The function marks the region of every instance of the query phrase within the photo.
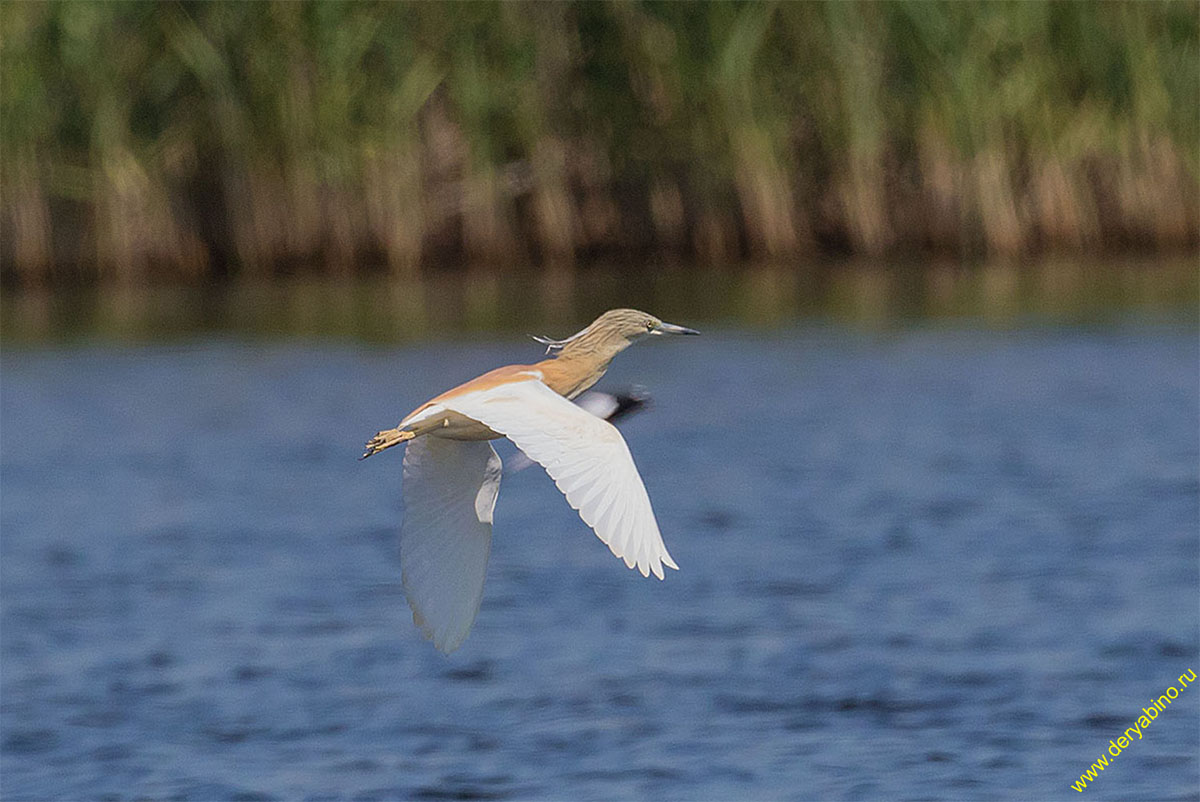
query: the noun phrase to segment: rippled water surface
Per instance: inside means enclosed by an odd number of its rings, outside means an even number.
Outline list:
[[[1200,669],[1198,627],[1197,341],[1194,330],[1131,326],[1013,333],[925,330],[873,336],[819,328],[759,337],[716,331],[685,341],[644,343],[618,359],[606,386],[645,385],[655,405],[623,426],[680,569],[661,583],[626,570],[583,525],[539,469],[506,475],[496,512],[494,547],[482,612],[464,648],[445,658],[414,630],[400,584],[395,535],[401,517],[399,452],[357,463],[361,442],[436,392],[497,364],[537,358],[529,342],[384,348],[321,344],[281,346],[213,341],[182,347],[7,350],[2,361],[2,789],[4,799],[1044,799],[1080,796],[1070,785],[1185,670]],[[1198,799],[1200,686],[1186,688],[1084,793],[1099,799]]]

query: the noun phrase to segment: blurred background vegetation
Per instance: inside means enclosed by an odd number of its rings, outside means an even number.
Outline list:
[[[96,282],[189,283],[225,277],[422,271],[538,264],[557,271],[599,261],[710,264],[823,255],[1013,257],[1045,252],[1188,251],[1197,246],[1200,69],[1196,2],[584,3],[264,3],[31,2],[0,5],[3,273],[5,286]]]

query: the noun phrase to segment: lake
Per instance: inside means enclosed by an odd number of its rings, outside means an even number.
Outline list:
[[[869,330],[834,323],[770,328],[705,327],[704,337],[643,343],[619,357],[601,387],[645,386],[653,407],[621,424],[680,570],[657,582],[625,569],[585,527],[538,468],[505,476],[496,511],[492,558],[481,612],[469,640],[449,658],[436,653],[413,626],[400,583],[396,536],[401,517],[399,448],[359,463],[362,442],[435,393],[498,364],[538,359],[538,346],[515,336],[373,346],[319,339],[279,342],[212,336],[134,347],[84,342],[7,348],[3,355],[0,514],[2,785],[5,800],[86,799],[304,800],[463,799],[1047,799],[1079,796],[1071,784],[1186,670],[1200,670],[1199,350],[1194,326],[1124,319],[1115,323],[991,328],[958,322]],[[1200,685],[1186,688],[1083,792],[1091,799],[1200,799]]]

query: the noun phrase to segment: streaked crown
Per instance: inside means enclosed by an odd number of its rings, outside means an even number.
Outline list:
[[[538,341],[547,345],[547,353],[559,352],[577,354],[592,353],[601,354],[609,358],[637,340],[653,332],[663,325],[662,321],[650,314],[632,309],[615,309],[604,313],[585,329],[563,340],[554,340],[543,337],[534,337]]]

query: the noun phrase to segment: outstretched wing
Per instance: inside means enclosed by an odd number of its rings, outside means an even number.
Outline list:
[[[403,583],[415,623],[441,652],[451,652],[465,640],[479,609],[490,551],[492,515],[499,488],[502,467],[500,458],[487,441],[457,441],[424,436],[408,443],[403,464],[405,517],[399,540]]]
[[[663,542],[645,487],[623,438],[614,426],[577,407],[534,378],[521,381],[509,382],[443,399],[440,403],[507,436],[523,452],[546,469],[568,501],[611,551],[631,568],[636,566],[645,577],[651,572],[663,579],[663,564],[677,569]]]

